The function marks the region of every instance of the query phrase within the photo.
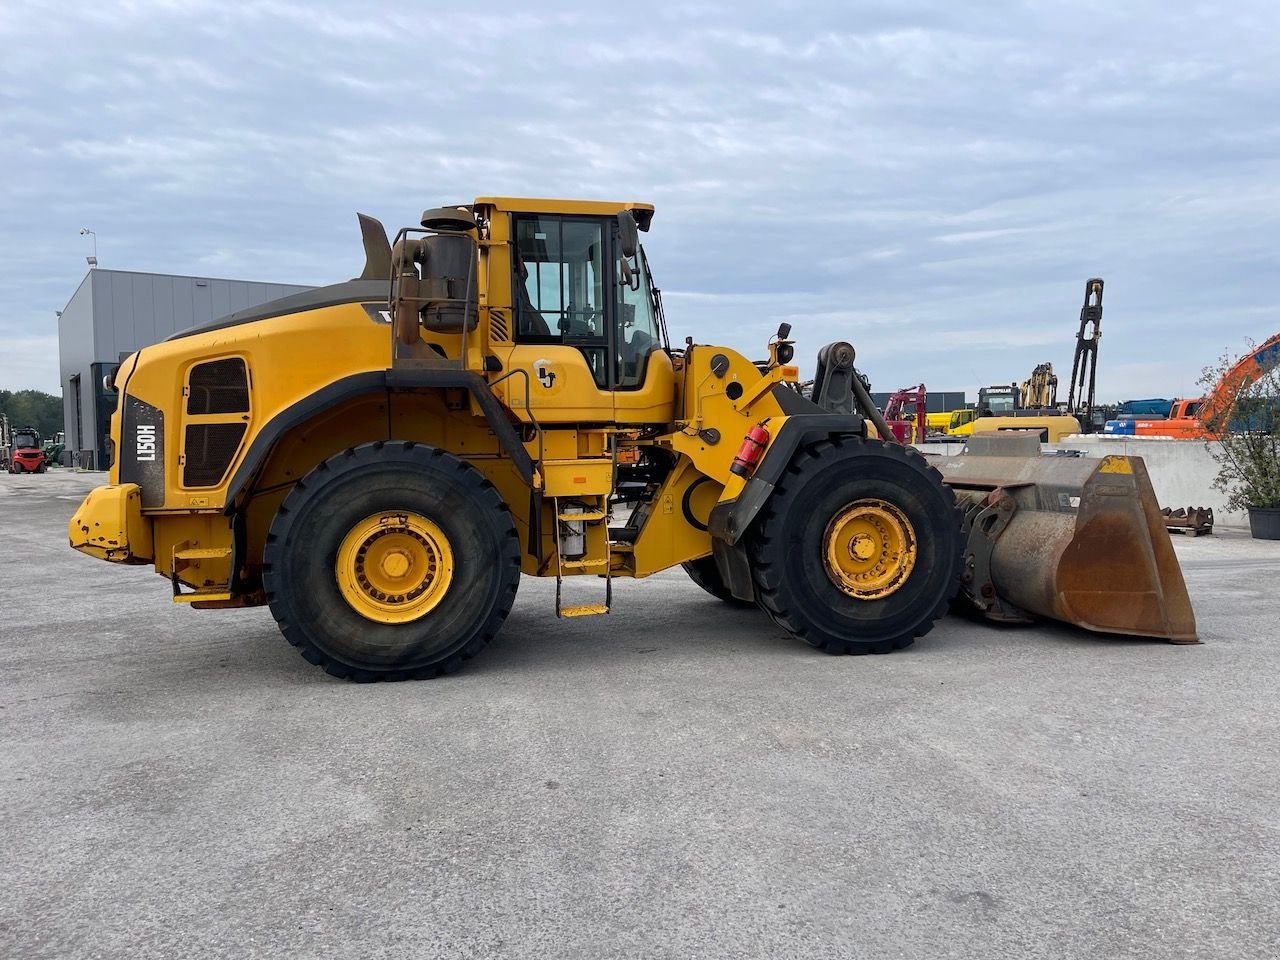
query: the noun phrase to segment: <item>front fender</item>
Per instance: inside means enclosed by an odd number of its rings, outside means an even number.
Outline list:
[[[720,502],[712,509],[708,523],[710,535],[731,545],[736,544],[765,503],[797,450],[803,443],[811,443],[834,436],[863,436],[865,429],[863,418],[852,414],[797,413],[787,417],[767,448],[761,461],[737,498]]]

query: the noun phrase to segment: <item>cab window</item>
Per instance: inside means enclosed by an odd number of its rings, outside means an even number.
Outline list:
[[[517,341],[531,343],[559,343],[577,347],[584,356],[598,386],[608,387],[608,335],[605,311],[606,278],[603,224],[597,221],[531,216],[517,218],[515,250]]]
[[[654,314],[649,273],[642,248],[624,270],[621,259],[616,265],[619,296],[616,338],[618,349],[617,387],[624,389],[642,386],[649,357],[661,344]]]

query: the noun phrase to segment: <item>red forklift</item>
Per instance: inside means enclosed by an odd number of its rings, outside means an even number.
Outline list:
[[[39,431],[31,426],[13,430],[12,454],[9,468],[10,473],[17,474],[26,472],[43,474],[46,470],[46,458],[43,448]]]

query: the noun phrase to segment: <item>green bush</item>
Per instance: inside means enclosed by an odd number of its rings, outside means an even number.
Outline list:
[[[1235,377],[1230,375],[1236,361],[1224,354],[1215,366],[1205,368],[1200,382],[1209,398],[1220,388],[1222,401],[1206,403],[1202,411],[1205,426],[1218,442],[1207,447],[1220,468],[1213,486],[1227,495],[1227,508],[1240,512],[1249,507],[1280,507],[1280,364],[1265,368],[1251,376]]]

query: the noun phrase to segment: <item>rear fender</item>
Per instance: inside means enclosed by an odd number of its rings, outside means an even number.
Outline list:
[[[231,479],[226,494],[226,513],[235,512],[237,498],[247,490],[278,440],[291,430],[327,409],[361,395],[404,389],[439,388],[460,388],[468,390],[484,414],[487,423],[524,482],[532,485],[533,462],[509,418],[483,378],[474,372],[450,369],[403,370],[372,371],[343,378],[299,401],[276,415],[257,433]]]

